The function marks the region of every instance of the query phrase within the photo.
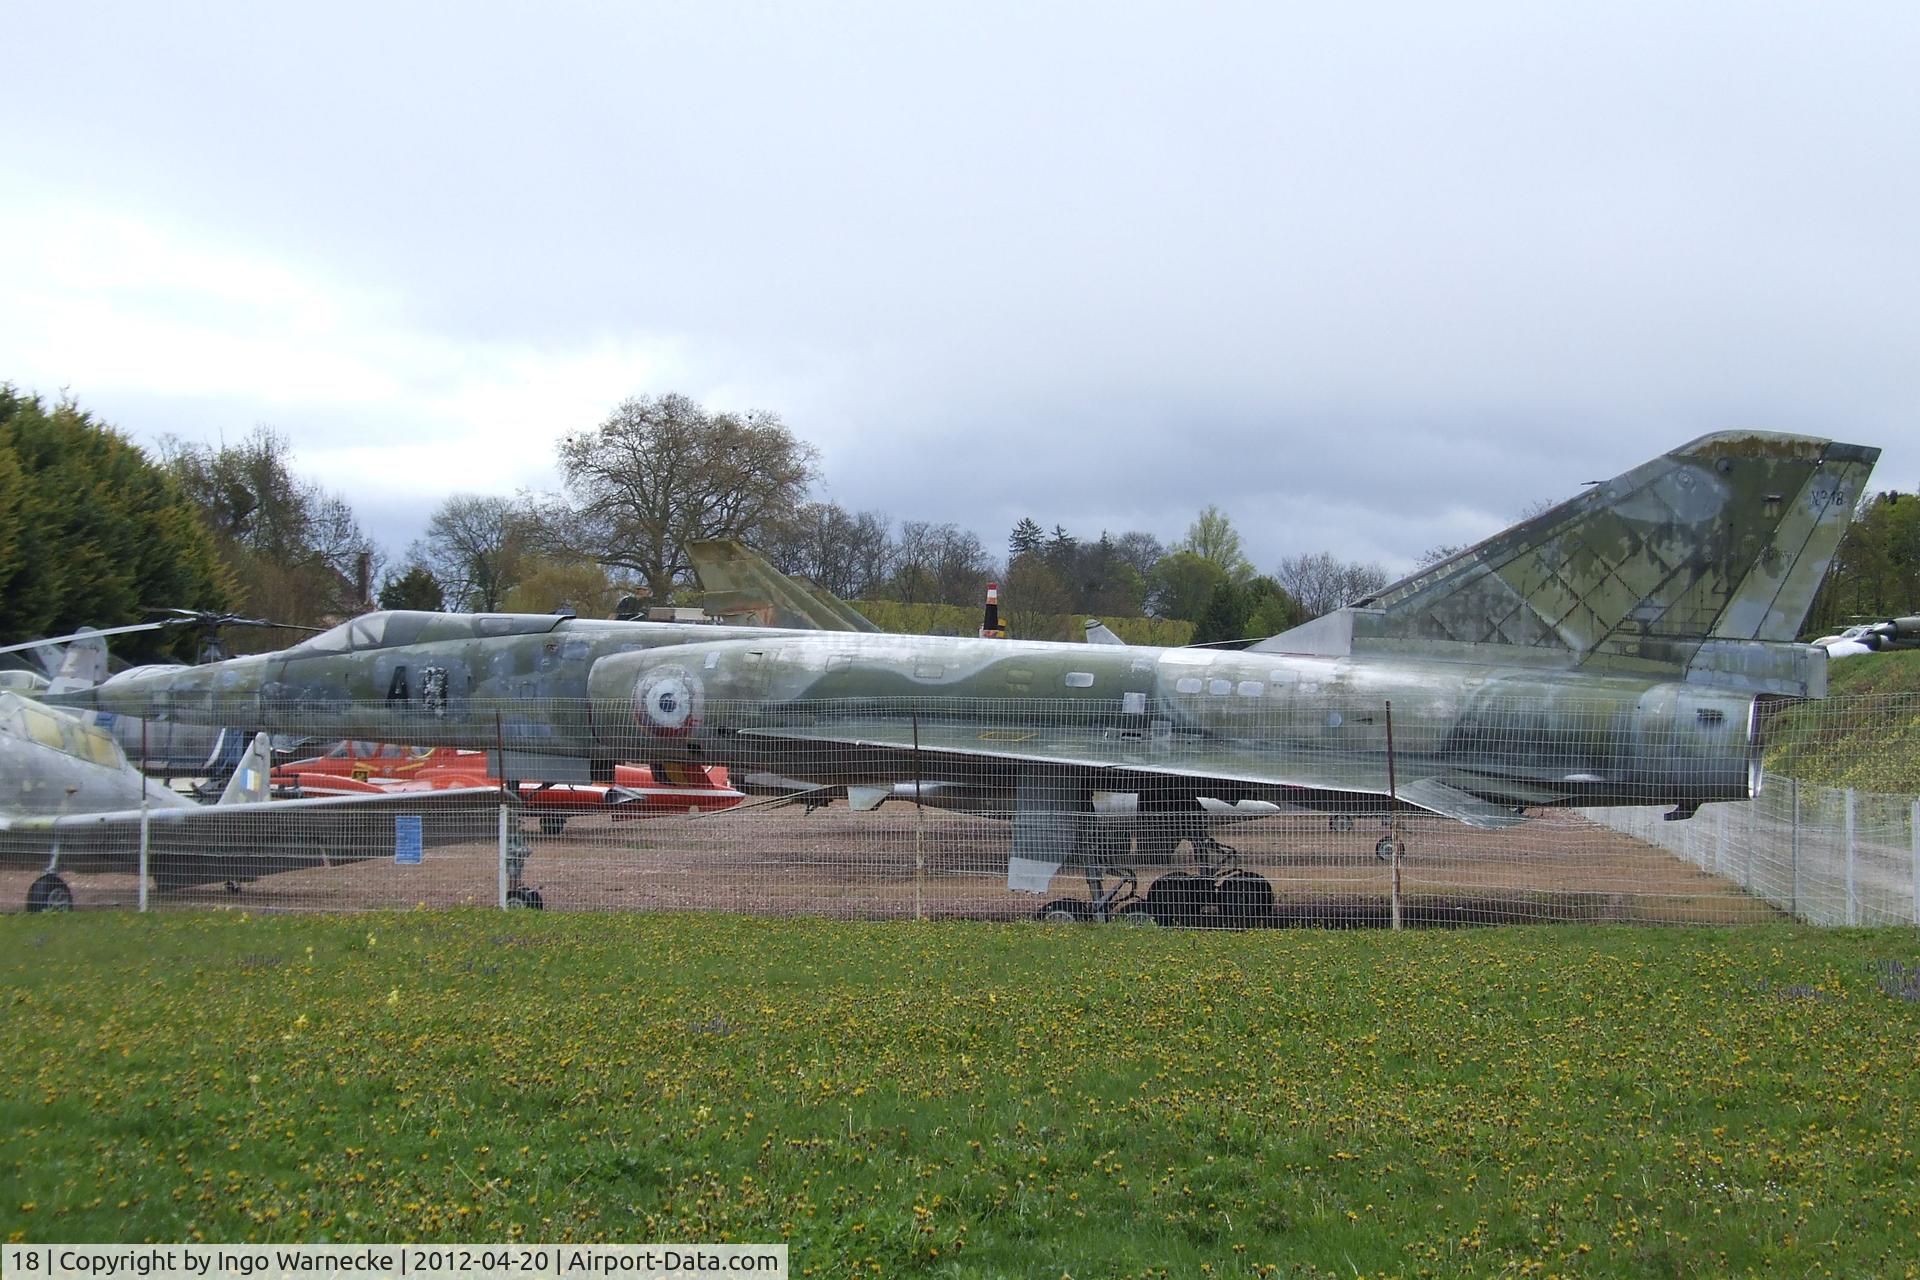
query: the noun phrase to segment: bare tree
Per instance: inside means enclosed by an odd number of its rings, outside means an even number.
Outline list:
[[[1376,564],[1342,562],[1328,551],[1283,558],[1273,577],[1308,618],[1321,616],[1380,589],[1389,581],[1384,570]]]
[[[852,529],[848,531],[845,558],[847,576],[844,582],[845,591],[835,590],[845,598],[870,598],[880,594],[892,569],[896,548],[892,535],[890,518],[880,512],[864,511],[855,515]]]
[[[683,394],[626,399],[597,429],[569,436],[560,445],[559,460],[566,488],[574,500],[572,534],[579,550],[602,564],[638,573],[655,599],[665,599],[688,568],[684,546],[696,539],[744,536],[780,512],[798,507],[816,471],[817,450],[796,438],[776,414],[757,411],[741,414],[708,411]]]
[[[1116,557],[1127,564],[1144,580],[1150,578],[1156,565],[1166,554],[1166,550],[1157,537],[1145,531],[1127,531],[1112,540]]]
[[[905,603],[971,604],[983,599],[984,587],[997,571],[977,535],[950,523],[936,525],[922,521],[909,521],[902,525],[890,587],[894,597]]]
[[[861,599],[884,587],[894,550],[889,517],[874,511],[850,513],[834,502],[813,502],[764,523],[748,540],[784,573],[803,574],[842,599]]]
[[[363,607],[357,585],[363,555],[377,574],[384,559],[360,527],[348,502],[293,473],[289,440],[269,427],[259,426],[238,444],[216,446],[168,437],[161,442],[165,468],[197,508],[241,591],[243,608],[290,622],[317,623]]]
[[[491,612],[501,609],[506,595],[517,584],[526,550],[527,515],[513,499],[498,496],[454,495],[443,502],[429,520],[424,538],[412,550],[412,559],[425,566],[441,586],[448,606],[458,611]]]

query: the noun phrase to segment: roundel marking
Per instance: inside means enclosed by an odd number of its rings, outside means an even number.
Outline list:
[[[689,735],[698,724],[704,701],[703,689],[698,676],[678,666],[667,666],[648,672],[637,682],[633,699],[634,716],[640,726],[656,736],[675,737]]]

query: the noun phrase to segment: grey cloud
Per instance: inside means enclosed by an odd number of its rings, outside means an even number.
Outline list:
[[[1171,539],[1207,500],[1233,512],[1261,564],[1314,547],[1388,559],[1412,557],[1474,512],[1492,524],[1707,430],[1737,425],[1816,431],[1887,446],[1879,483],[1915,485],[1920,201],[1920,15],[1893,3],[1836,10],[1726,3],[1685,6],[1071,7],[519,7],[264,9],[43,8],[10,18],[21,55],[0,94],[0,156],[46,185],[391,294],[400,319],[449,340],[569,347],[637,333],[670,337],[688,354],[680,389],[776,409],[823,448],[834,497],[849,505],[972,524],[992,546],[1021,513],[1092,533],[1141,525]],[[324,416],[225,402],[212,386],[189,405],[173,392],[115,398],[123,424],[242,433],[255,419],[318,432]],[[333,428],[371,440],[404,427],[368,410],[332,414]],[[528,445],[530,483],[549,461]]]

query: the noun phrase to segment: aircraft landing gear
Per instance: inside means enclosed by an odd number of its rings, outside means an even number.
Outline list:
[[[1210,877],[1183,872],[1171,872],[1160,877],[1151,885],[1146,896],[1146,905],[1155,923],[1164,927],[1197,927],[1209,922],[1209,917],[1217,906],[1214,884]]]
[[[1272,917],[1275,893],[1269,880],[1240,866],[1239,851],[1205,834],[1190,841],[1198,867],[1196,872],[1173,872],[1161,877],[1149,888],[1146,903],[1156,922],[1166,926],[1231,928],[1240,929],[1260,926]]]
[[[1068,924],[1086,922],[1092,920],[1092,908],[1089,902],[1076,899],[1060,899],[1048,903],[1039,909],[1037,917],[1042,923],[1057,924]]]
[[[74,897],[70,887],[63,877],[53,873],[48,873],[40,876],[32,883],[27,894],[26,909],[28,913],[72,911],[74,905]]]
[[[1264,877],[1241,867],[1238,851],[1204,834],[1190,841],[1198,867],[1195,871],[1173,871],[1156,878],[1143,896],[1139,894],[1137,873],[1129,869],[1118,870],[1115,884],[1103,887],[1104,872],[1087,872],[1090,899],[1057,899],[1040,908],[1036,917],[1044,922],[1065,924],[1099,922],[1176,927],[1250,928],[1263,924],[1272,918],[1275,896],[1271,883]]]
[[[1253,927],[1272,917],[1275,897],[1271,883],[1262,876],[1242,868],[1235,868],[1225,872],[1215,883],[1215,891],[1221,918],[1232,928]]]
[[[506,856],[506,868],[508,885],[505,901],[506,909],[543,910],[545,901],[539,891],[526,885],[524,881],[524,867],[531,854],[531,848],[523,834],[516,828],[508,837]]]
[[[1132,869],[1117,869],[1118,878],[1112,886],[1104,886],[1105,872],[1087,871],[1090,899],[1057,899],[1038,909],[1037,918],[1044,923],[1102,923],[1155,924],[1146,902],[1138,896],[1138,877]]]

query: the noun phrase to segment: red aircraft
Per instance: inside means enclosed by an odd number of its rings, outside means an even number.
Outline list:
[[[387,743],[346,740],[324,755],[274,767],[271,780],[278,786],[296,787],[305,796],[380,794],[482,786],[499,787],[501,782],[487,773],[487,752],[449,748],[413,748]],[[745,795],[731,786],[725,766],[666,765],[664,781],[645,765],[617,764],[612,784],[519,782],[519,796],[526,809],[540,817],[542,830],[551,834],[561,829],[567,815],[606,812],[617,820],[721,810],[739,803]]]

